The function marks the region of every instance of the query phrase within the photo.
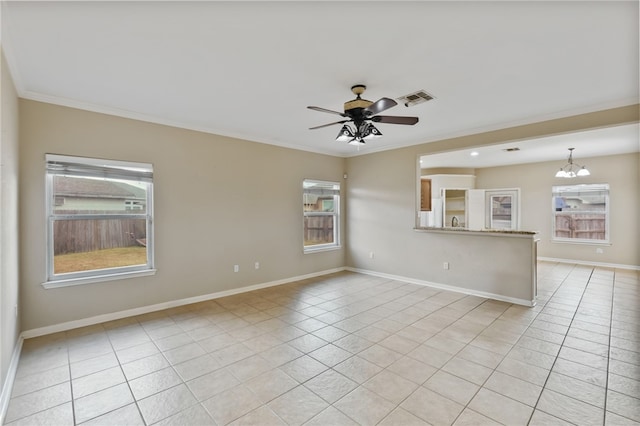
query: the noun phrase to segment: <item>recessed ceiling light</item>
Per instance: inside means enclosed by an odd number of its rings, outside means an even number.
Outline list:
[[[478,156],[479,154],[479,152],[475,151],[474,151],[469,154],[472,156]]]

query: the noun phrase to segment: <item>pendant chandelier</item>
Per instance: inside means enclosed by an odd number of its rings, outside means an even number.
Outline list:
[[[573,178],[578,177],[589,176],[590,172],[586,168],[585,166],[582,166],[574,162],[572,156],[573,150],[576,148],[568,148],[570,152],[568,159],[568,163],[562,167],[560,169],[556,174],[555,177],[562,178]]]

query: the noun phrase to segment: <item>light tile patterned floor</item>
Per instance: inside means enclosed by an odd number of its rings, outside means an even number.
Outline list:
[[[25,341],[5,422],[9,425],[66,424],[99,425],[227,425],[424,425],[527,425],[571,424],[586,425],[623,425],[640,423],[640,276],[639,272],[550,263],[539,263],[539,305],[529,308],[375,277],[345,272],[84,328]]]

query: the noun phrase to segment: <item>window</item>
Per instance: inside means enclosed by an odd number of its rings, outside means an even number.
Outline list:
[[[315,251],[340,247],[339,233],[340,189],[340,183],[320,181],[305,179],[303,182],[303,210],[304,220],[303,239],[305,252]]]
[[[86,283],[153,273],[153,170],[151,164],[125,162],[46,154],[46,179],[48,230],[47,235],[47,263],[48,270],[46,288]]]
[[[553,200],[553,241],[592,243],[609,243],[609,184],[591,184],[586,185],[554,186],[552,190]]]

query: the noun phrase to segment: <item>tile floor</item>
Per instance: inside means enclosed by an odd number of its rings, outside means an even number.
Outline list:
[[[5,422],[10,426],[46,424],[63,425],[215,425],[425,425],[527,425],[623,425],[640,423],[640,276],[639,272],[550,263],[539,263],[539,305],[530,308],[354,273],[336,274],[56,334],[25,341]]]

